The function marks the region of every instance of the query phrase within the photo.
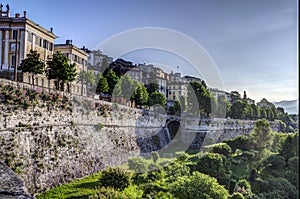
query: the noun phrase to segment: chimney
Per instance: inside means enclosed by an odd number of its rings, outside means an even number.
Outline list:
[[[52,34],[53,31],[53,28],[51,26],[50,30]]]
[[[20,18],[20,13],[16,13],[15,16],[15,18]]]
[[[67,45],[72,44],[72,40],[66,40],[66,43]]]
[[[24,16],[22,17],[26,18],[26,16],[27,12],[25,11],[23,12]]]

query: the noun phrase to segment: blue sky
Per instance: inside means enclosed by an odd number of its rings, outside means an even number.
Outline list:
[[[193,39],[201,45],[211,57],[220,72],[224,85],[225,90],[247,91],[248,96],[258,101],[264,97],[271,101],[289,100],[298,99],[298,55],[297,36],[298,2],[294,0],[198,0],[183,1],[173,0],[162,1],[158,0],[140,1],[99,1],[93,0],[80,1],[76,0],[44,1],[33,0],[29,1],[9,1],[1,0],[2,4],[10,4],[12,16],[17,12],[22,14],[25,9],[28,17],[45,28],[53,27],[55,34],[59,36],[56,43],[63,43],[67,39],[72,39],[74,44],[80,47],[85,46],[92,49],[108,38],[121,32],[136,28],[151,27],[158,27],[171,29],[184,34]],[[176,71],[178,66],[181,73],[191,75],[195,74],[184,59],[166,52],[148,49],[129,53],[121,57],[135,62],[156,63],[169,66],[172,70]]]

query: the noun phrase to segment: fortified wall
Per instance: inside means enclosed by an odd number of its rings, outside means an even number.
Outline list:
[[[52,187],[86,176],[101,170],[108,166],[117,165],[126,162],[129,157],[148,153],[154,150],[164,149],[169,144],[184,143],[184,147],[201,147],[204,141],[216,142],[242,134],[247,134],[253,129],[254,121],[245,121],[216,119],[211,121],[202,123],[198,121],[184,120],[179,121],[173,120],[163,115],[152,113],[145,115],[142,110],[120,105],[88,98],[60,96],[40,93],[34,104],[26,105],[19,96],[6,100],[4,95],[0,96],[0,159],[8,166],[24,181],[26,188],[30,194],[41,192]],[[55,96],[59,99],[57,104],[53,100]],[[169,123],[176,122],[176,128]],[[14,103],[18,99],[18,104]]]

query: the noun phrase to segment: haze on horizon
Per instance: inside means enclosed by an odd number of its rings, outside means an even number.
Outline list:
[[[263,1],[257,0],[250,1],[242,0],[218,0],[214,1],[198,0],[187,1],[171,0],[161,1],[157,0],[149,1],[118,1],[114,0],[105,2],[88,0],[83,2],[78,0],[50,1],[16,1],[2,0],[1,4],[10,4],[11,14],[27,12],[27,17],[47,29],[54,28],[54,33],[59,37],[55,43],[63,43],[70,38],[77,47],[87,46],[90,50],[111,36],[134,28],[157,27],[172,29],[188,36],[196,41],[205,49],[216,64],[221,74],[226,91],[237,90],[241,93],[245,90],[248,96],[257,102],[264,98],[270,101],[293,100],[298,99],[298,42],[297,38],[298,32],[298,0],[267,0]],[[191,75],[195,74],[190,68],[185,60],[156,50],[133,52],[123,56],[134,63],[155,63],[173,67],[174,71],[178,70],[184,74]]]

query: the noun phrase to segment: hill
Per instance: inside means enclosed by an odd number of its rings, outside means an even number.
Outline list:
[[[278,102],[272,102],[274,103],[276,107],[283,107],[286,113],[287,111],[290,114],[298,114],[298,101],[297,99],[295,100],[289,100],[291,101],[286,100]]]

